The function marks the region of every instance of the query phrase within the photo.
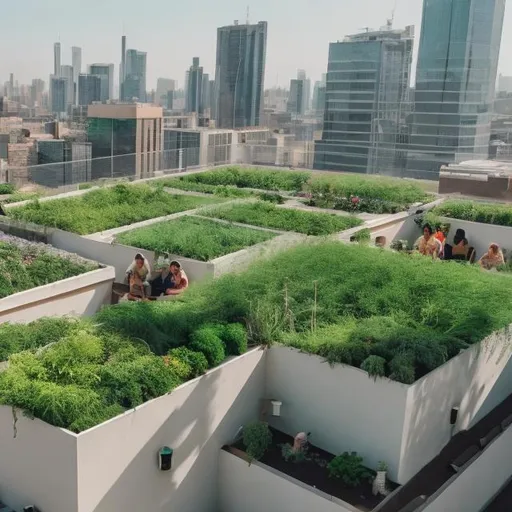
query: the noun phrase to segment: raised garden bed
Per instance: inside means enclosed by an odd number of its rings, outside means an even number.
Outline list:
[[[274,238],[276,234],[271,232],[246,228],[195,217],[184,217],[174,220],[155,224],[118,235],[115,240],[118,243],[148,250],[163,254],[173,254],[206,262],[218,257],[223,256]]]
[[[473,201],[449,200],[444,202],[432,210],[432,214],[443,217],[447,217],[461,220],[501,226],[512,227],[512,205],[500,203],[489,203]]]
[[[294,439],[281,431],[271,428],[272,442],[259,461],[297,480],[350,504],[360,510],[367,512],[373,510],[385,497],[381,495],[374,496],[372,492],[372,482],[375,472],[370,469],[367,470],[368,477],[355,486],[346,485],[340,478],[331,477],[328,466],[336,456],[317,447],[313,443],[309,443],[303,460],[295,461],[291,459],[287,461],[283,455],[283,446],[293,447]],[[246,453],[243,441],[239,441],[234,447]],[[395,483],[388,481],[387,486],[391,491],[398,487]]]
[[[0,300],[13,294],[83,274],[99,268],[97,264],[66,252],[57,250],[50,246],[43,244],[31,242],[0,232]]]
[[[7,213],[12,218],[45,226],[54,227],[82,235],[103,231],[130,224],[197,208],[221,202],[221,198],[207,197],[195,197],[170,194],[161,189],[143,185],[130,185],[120,184],[113,187],[99,189],[95,189],[76,197],[29,203],[23,206],[8,208]]]
[[[247,204],[236,204],[212,209],[204,214],[208,216],[234,222],[268,228],[301,233],[308,235],[319,236],[327,235],[343,231],[361,225],[362,221],[355,217],[334,215],[330,214],[306,212],[298,210],[280,208],[272,204],[261,202]]]

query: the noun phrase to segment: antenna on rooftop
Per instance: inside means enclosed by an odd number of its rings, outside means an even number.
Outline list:
[[[395,14],[397,6],[397,1],[399,0],[395,0],[394,6],[392,12],[391,18],[387,21],[387,25],[389,30],[393,30],[392,29],[394,22]]]
[[[246,24],[249,25],[250,11],[250,7],[248,4],[247,9],[247,11]]]
[[[370,29],[370,27],[363,27],[359,30],[365,31],[363,32],[369,33]]]

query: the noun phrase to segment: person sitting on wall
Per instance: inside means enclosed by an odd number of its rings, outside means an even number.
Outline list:
[[[141,253],[137,253],[134,260],[127,270],[125,277],[125,283],[130,285],[130,295],[132,291],[132,285],[136,289],[140,289],[144,297],[148,297],[151,292],[151,286],[148,281],[148,279],[151,273],[151,269],[148,261]],[[137,293],[133,296],[141,295]]]
[[[151,286],[151,293],[153,297],[178,295],[184,291],[188,286],[189,282],[186,274],[178,261],[171,261],[169,268],[161,271],[160,275],[153,280]]]
[[[430,256],[435,259],[440,255],[442,248],[441,242],[434,237],[432,227],[428,224],[426,224],[423,229],[423,235],[417,241],[415,245],[419,253],[426,256]]]
[[[493,243],[490,245],[487,253],[483,255],[479,261],[481,267],[487,270],[492,270],[497,268],[505,264],[504,256],[502,251],[497,244]]]

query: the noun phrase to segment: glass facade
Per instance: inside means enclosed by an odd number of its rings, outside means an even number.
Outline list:
[[[163,169],[183,169],[189,167],[198,166],[200,163],[200,132],[186,132],[179,130],[164,130],[164,138]]]
[[[441,165],[473,159],[487,159],[490,135],[490,126],[505,5],[505,0],[425,0],[423,8],[422,32],[419,50],[414,105],[414,111],[409,120],[409,143],[407,157],[407,175],[417,178],[437,179]]]
[[[263,104],[263,89],[266,54],[267,22],[260,22],[256,25],[236,25],[218,28],[217,45],[216,74],[217,85],[216,98],[216,114],[217,126],[221,128],[240,128],[250,126],[259,126]]]
[[[137,171],[136,161],[137,119],[115,119],[89,118],[88,131],[88,141],[92,143],[92,156],[93,160],[92,175],[93,180],[110,177],[131,176],[135,175]]]
[[[397,148],[409,108],[408,94],[413,44],[413,27],[409,27],[404,31],[389,30],[350,36],[343,42],[330,44],[322,140],[315,143],[314,168],[319,169],[347,171],[362,173],[396,174],[397,158]]]

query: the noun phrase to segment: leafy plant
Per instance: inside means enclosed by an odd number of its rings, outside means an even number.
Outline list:
[[[266,452],[272,441],[272,434],[267,423],[263,422],[254,422],[247,425],[243,428],[243,443],[245,447],[247,455],[250,457],[250,460],[260,460]]]
[[[292,445],[288,443],[281,445],[281,452],[282,456],[285,460],[287,462],[299,463],[307,460],[307,447],[305,447],[299,451],[294,451]]]
[[[223,342],[219,336],[219,332],[213,326],[205,326],[194,332],[191,337],[190,349],[203,353],[207,360],[210,367],[216,366],[223,362],[226,357]]]
[[[387,472],[388,470],[388,465],[387,463],[383,461],[379,461],[377,468],[377,471],[382,472]]]
[[[78,197],[59,199],[43,202],[35,201],[23,206],[11,208],[7,212],[9,216],[16,219],[51,227],[55,227],[82,235],[89,234],[131,224],[141,221],[193,209],[218,202],[219,199],[204,197],[195,197],[180,195],[172,195],[159,188],[142,185],[119,184],[112,187],[92,190]]]
[[[268,240],[274,238],[275,234],[258,230],[235,226],[205,219],[190,217],[184,217],[174,220],[155,224],[123,233],[116,237],[117,242],[123,244],[160,253],[173,254],[202,261],[209,261],[216,258]]]
[[[385,368],[386,364],[386,360],[382,357],[376,355],[372,355],[365,359],[361,365],[361,369],[365,371],[372,377],[376,379],[378,377],[384,377],[386,374]]]
[[[462,200],[448,200],[433,209],[432,214],[440,216],[469,221],[490,224],[512,227],[512,206],[508,204],[490,203]]]
[[[349,487],[356,487],[364,480],[370,479],[372,475],[370,471],[362,464],[363,458],[357,455],[357,452],[347,453],[349,452],[344,452],[343,454],[335,457],[328,465],[329,477],[340,479]]]
[[[321,236],[343,231],[362,224],[361,220],[355,217],[341,216],[324,213],[316,213],[290,209],[279,208],[272,204],[262,202],[250,204],[234,204],[224,207],[208,210],[205,215],[225,220],[262,227],[287,231],[292,231],[309,235]]]
[[[355,233],[351,239],[351,241],[356,242],[362,244],[369,243],[371,239],[371,232],[369,229],[365,228]]]
[[[243,325],[237,323],[229,324],[223,327],[221,334],[221,338],[226,348],[226,353],[229,355],[241,355],[247,351],[248,345],[247,332]]]
[[[16,190],[14,185],[10,183],[0,183],[0,195],[2,195],[13,194],[15,191]]]
[[[409,248],[409,242],[406,240],[394,240],[390,245],[390,249],[400,252],[403,251],[407,251]]]
[[[203,353],[194,351],[186,347],[178,347],[169,351],[169,355],[172,360],[180,361],[190,368],[190,372],[184,379],[194,378],[204,374],[208,368],[208,361]]]

